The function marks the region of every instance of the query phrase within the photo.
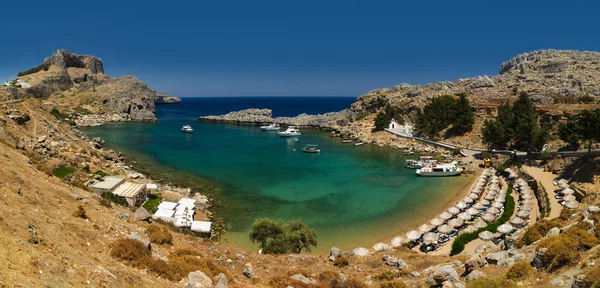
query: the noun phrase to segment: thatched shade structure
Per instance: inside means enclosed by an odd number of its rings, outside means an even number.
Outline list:
[[[390,243],[391,247],[397,247],[401,246],[406,243],[408,242],[405,238],[401,237],[398,236],[391,239]]]
[[[444,220],[447,220],[453,217],[453,215],[448,212],[444,212],[440,214],[439,217],[440,218]]]
[[[525,221],[522,218],[518,217],[514,217],[510,219],[509,222],[511,224],[519,227],[523,225],[524,223],[525,225]]]
[[[468,197],[464,197],[462,200],[462,202],[463,202],[467,204],[473,203],[474,201],[473,199]]]
[[[572,189],[568,188],[567,189],[563,189],[560,193],[562,193],[564,195],[572,195],[576,192]]]
[[[468,209],[465,212],[470,215],[473,216],[479,215],[480,211],[472,207]]]
[[[563,200],[568,201],[575,201],[576,199],[577,198],[573,195],[567,195],[563,197]]]
[[[474,221],[473,226],[478,229],[487,226],[487,223],[483,220],[480,218],[478,218]]]
[[[459,232],[459,234],[470,233],[471,233],[477,230],[474,226],[469,226]]]
[[[467,196],[473,200],[475,200],[479,198],[479,195],[475,193],[472,193]]]
[[[467,204],[461,201],[457,203],[456,206],[457,208],[461,209],[461,210],[466,208],[467,206]]]
[[[462,219],[456,218],[455,219],[451,219],[448,223],[448,225],[450,225],[452,227],[456,228],[461,226],[465,223],[464,222]]]
[[[492,207],[498,208],[499,209],[505,206],[503,205],[505,204],[498,202],[494,202],[492,205]]]
[[[458,215],[456,214],[460,213],[460,209],[456,207],[451,207],[446,211],[449,213],[453,215]]]
[[[426,243],[432,243],[437,242],[439,238],[438,234],[431,232],[430,232],[423,235],[423,241]]]
[[[457,215],[457,218],[461,219],[465,221],[471,220],[473,217],[467,213],[466,212],[462,212]]]
[[[472,208],[480,210],[484,209],[486,207],[483,204],[478,202],[479,203],[475,203],[472,207]]]
[[[575,209],[579,207],[579,203],[576,201],[567,201],[562,205],[565,207],[571,209]]]
[[[502,234],[509,234],[513,232],[514,230],[513,226],[509,224],[501,224],[497,229],[498,232]]]
[[[493,214],[489,213],[484,213],[481,217],[482,219],[488,223],[490,223],[494,221],[495,220],[495,216]]]
[[[517,216],[524,219],[529,219],[530,215],[530,211],[522,210],[521,210],[517,212],[516,216]]]
[[[490,205],[490,201],[485,199],[482,200],[478,203],[480,203],[485,206],[489,206]]]
[[[444,222],[444,220],[440,218],[435,218],[431,220],[430,221],[429,223],[434,226],[438,226],[443,224]]]
[[[413,230],[406,233],[406,237],[411,241],[413,241],[419,239],[421,237],[422,233],[418,231]]]
[[[478,236],[479,238],[484,241],[490,241],[493,237],[493,233],[489,231],[483,231],[478,234]]]
[[[443,224],[445,225],[441,225],[437,227],[437,229],[440,233],[444,233],[445,234],[449,233],[453,230],[451,226],[447,224]]]
[[[488,213],[490,213],[495,215],[500,213],[500,210],[498,208],[494,207],[491,207],[487,210],[485,211]]]
[[[418,230],[422,232],[428,232],[432,230],[433,228],[433,226],[428,224],[421,224],[423,225],[419,226]]]

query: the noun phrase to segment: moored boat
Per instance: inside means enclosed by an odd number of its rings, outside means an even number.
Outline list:
[[[306,146],[301,149],[306,153],[320,153],[320,148],[319,150],[318,145],[314,144],[307,144]]]
[[[355,146],[361,146],[365,143],[361,142],[358,142],[353,145]]]
[[[262,131],[279,131],[280,129],[280,128],[279,124],[274,123],[267,126],[262,126],[260,127]]]
[[[349,139],[343,139],[342,142],[345,143],[350,143],[353,141]]]
[[[193,129],[190,125],[185,125],[182,127],[182,131],[185,133],[193,133],[194,130]]]
[[[293,126],[289,126],[286,130],[282,132],[278,132],[278,136],[279,135],[282,137],[286,137],[299,136],[301,135],[300,131]]]
[[[416,174],[420,176],[453,176],[460,175],[463,169],[457,165],[459,164],[455,161],[451,163],[447,163],[439,164],[435,162],[428,164],[424,167],[416,170]]]

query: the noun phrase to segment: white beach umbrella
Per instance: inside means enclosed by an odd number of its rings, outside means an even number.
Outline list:
[[[480,195],[482,191],[482,189],[477,187],[475,187],[471,192],[471,194]]]
[[[428,232],[433,229],[433,226],[432,226],[428,224],[422,224],[422,225],[418,227],[418,230],[422,232]]]
[[[494,221],[495,220],[495,216],[493,214],[489,213],[485,212],[487,213],[484,213],[481,217],[482,219],[488,223],[490,223]]]
[[[457,215],[458,218],[466,221],[472,219],[472,216],[467,213],[463,212]]]
[[[579,203],[576,201],[567,201],[563,204],[564,206],[565,207],[571,209],[575,209],[579,207]]]
[[[470,199],[475,200],[479,198],[479,195],[475,193],[472,193],[467,196],[470,198]]]
[[[568,184],[568,180],[564,179],[560,179],[557,181],[558,185],[567,184]]]
[[[560,192],[564,195],[572,195],[576,192],[572,189],[568,188],[566,189],[564,189]]]
[[[408,242],[407,241],[405,238],[399,236],[391,239],[390,244],[393,247],[399,247]]]
[[[567,183],[563,183],[559,184],[559,187],[565,189],[571,188],[569,187],[571,186]]]
[[[495,193],[490,193],[488,192],[484,198],[485,200],[489,200],[490,201],[495,199]]]
[[[432,243],[437,242],[439,238],[438,234],[431,232],[424,234],[423,239],[424,242],[427,243]]]
[[[412,230],[406,233],[406,237],[411,241],[412,241],[416,240],[420,238],[422,234],[421,232],[414,230]]]
[[[440,218],[446,220],[447,220],[453,217],[453,215],[448,212],[444,212],[440,214],[439,217]]]
[[[467,208],[466,213],[472,216],[475,216],[479,214],[480,212],[480,211],[472,207],[468,209]]]
[[[523,200],[521,203],[521,205],[525,205],[529,206],[533,205],[533,199],[525,199],[527,200]]]
[[[482,200],[478,203],[480,203],[485,206],[489,206],[490,205],[490,201],[485,199]]]
[[[473,203],[474,201],[472,198],[466,197],[462,199],[462,203],[463,202],[467,204]]]
[[[472,208],[480,210],[484,209],[485,207],[482,203],[478,202],[479,203],[475,203],[472,207]]]
[[[563,200],[568,201],[572,201],[576,200],[576,197],[573,195],[567,195],[563,197]]]
[[[520,194],[519,199],[523,200],[530,199],[534,198],[532,197],[534,196],[530,193],[525,193],[521,195]]]
[[[531,212],[529,211],[533,210],[533,206],[530,204],[522,204],[518,206],[518,210],[520,211],[524,211]]]
[[[449,226],[450,224],[450,226],[455,228],[458,227],[462,226],[464,223],[464,221],[463,220],[458,218],[453,218],[455,219],[451,219],[448,223]]]
[[[514,229],[512,225],[508,224],[501,224],[497,229],[498,232],[502,234],[511,234]]]
[[[467,204],[461,201],[457,203],[456,206],[457,208],[461,209],[461,210],[466,208],[467,206]]]
[[[498,196],[493,200],[496,201],[494,202],[505,203],[505,197],[499,197]]]
[[[480,218],[478,218],[474,221],[473,226],[478,229],[487,226],[487,223],[483,220]]]
[[[443,224],[444,222],[444,220],[440,218],[435,218],[431,220],[430,221],[429,223],[434,226],[438,226]]]
[[[493,207],[500,209],[505,206],[504,205],[504,204],[499,202],[495,202],[492,204],[492,208]]]
[[[522,218],[518,217],[514,217],[510,219],[509,222],[511,224],[519,227],[523,225],[525,222]]]
[[[447,224],[442,224],[444,225],[440,225],[437,229],[440,233],[444,233],[445,234],[451,232],[453,230],[452,227]]]
[[[478,236],[479,238],[484,241],[490,241],[493,237],[493,233],[489,231],[483,231],[478,234]]]
[[[448,212],[449,213],[453,215],[457,215],[456,214],[460,213],[460,209],[457,207],[451,207],[447,210]]]
[[[490,213],[495,215],[500,213],[500,210],[496,207],[491,207],[485,211],[488,213]]]
[[[530,215],[530,212],[525,210],[521,210],[517,212],[516,216],[517,216],[524,219],[529,219]]]

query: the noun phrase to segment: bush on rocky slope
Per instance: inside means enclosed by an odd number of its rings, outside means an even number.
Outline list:
[[[149,237],[151,242],[157,244],[165,244],[172,245],[172,241],[173,237],[171,233],[164,227],[162,227],[159,225],[151,225],[146,228],[146,233]]]
[[[509,279],[521,279],[526,278],[530,276],[534,273],[533,269],[529,263],[525,260],[522,260],[518,261],[514,264],[509,269],[506,274],[506,278]]]
[[[513,282],[509,280],[501,278],[483,277],[481,277],[467,284],[467,288],[513,288],[518,286]]]

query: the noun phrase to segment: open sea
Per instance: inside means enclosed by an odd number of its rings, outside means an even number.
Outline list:
[[[298,142],[277,136],[275,132],[262,132],[258,126],[198,122],[196,118],[206,115],[217,115],[248,108],[270,108],[275,116],[295,116],[302,113],[315,114],[342,110],[349,107],[356,97],[216,97],[211,98],[184,98],[180,104],[157,105],[157,116],[159,120],[155,123],[108,123],[102,126],[80,129],[89,136],[106,139],[105,147],[122,152],[129,160],[138,162],[133,167],[155,178],[191,186],[215,199],[215,215],[226,219],[228,243],[247,249],[258,250],[257,246],[249,241],[248,236],[252,221],[261,217],[289,220],[300,218],[317,231],[319,245],[313,252],[327,252],[333,245],[345,250],[361,246],[368,247],[380,241],[389,241],[392,237],[426,222],[437,215],[447,206],[452,205],[458,191],[469,183],[469,176],[435,178],[431,177],[417,177],[414,170],[404,169],[405,159],[401,151],[365,145],[358,147],[329,136],[327,132],[302,128]],[[305,144],[319,144],[321,149],[321,154],[308,154],[301,151]],[[181,126],[190,124],[195,130],[193,134],[182,133]]]

